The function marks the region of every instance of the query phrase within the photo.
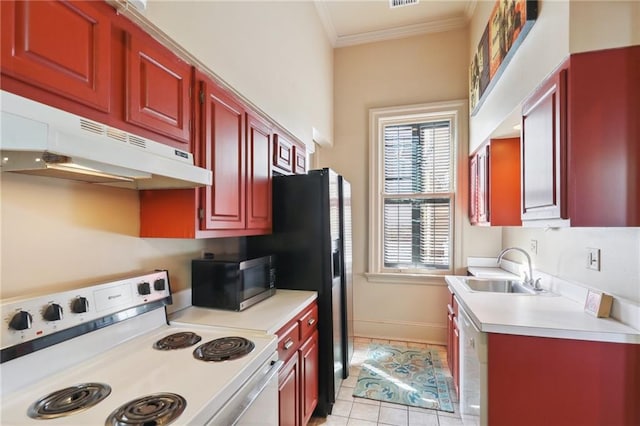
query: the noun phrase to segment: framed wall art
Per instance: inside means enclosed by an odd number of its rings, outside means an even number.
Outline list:
[[[469,98],[471,115],[475,114],[480,107],[486,97],[498,80],[500,76],[537,19],[538,11],[538,0],[497,0],[470,66],[469,77]]]

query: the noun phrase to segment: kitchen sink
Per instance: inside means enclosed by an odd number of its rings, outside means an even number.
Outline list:
[[[492,279],[470,278],[463,278],[460,280],[467,289],[473,292],[513,293],[514,294],[536,294],[537,292],[533,289],[524,285],[523,281],[504,279]]]

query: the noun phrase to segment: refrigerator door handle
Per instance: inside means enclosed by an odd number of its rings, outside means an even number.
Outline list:
[[[332,254],[333,274],[333,278],[337,278],[341,276],[341,267],[340,252],[338,248],[334,249]]]

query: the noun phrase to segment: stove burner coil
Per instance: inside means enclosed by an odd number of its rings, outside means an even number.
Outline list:
[[[186,407],[186,401],[182,396],[171,393],[156,393],[136,399],[124,404],[112,412],[105,422],[105,426],[144,426],[169,425],[180,416]]]
[[[154,343],[153,348],[159,350],[167,350],[180,349],[188,347],[196,344],[201,341],[201,337],[193,332],[179,332],[167,336],[161,339]]]
[[[83,411],[95,405],[107,397],[111,392],[111,386],[101,383],[83,383],[56,391],[41,398],[32,404],[27,411],[27,415],[34,419],[50,419],[62,417]]]
[[[253,342],[242,337],[225,337],[210,341],[201,345],[194,350],[193,354],[194,358],[205,361],[222,361],[234,359],[241,357],[251,352],[255,346]]]

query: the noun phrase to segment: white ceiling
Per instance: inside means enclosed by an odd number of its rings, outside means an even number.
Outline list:
[[[404,37],[432,32],[444,31],[464,27],[468,22],[475,8],[476,0],[419,0],[418,4],[390,9],[388,0],[315,0],[315,4],[328,36],[334,47],[339,47]]]

